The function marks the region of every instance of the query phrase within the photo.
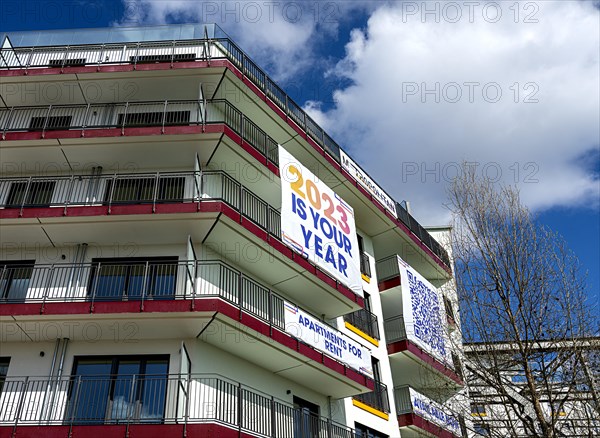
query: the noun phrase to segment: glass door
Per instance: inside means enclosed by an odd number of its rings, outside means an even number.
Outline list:
[[[294,438],[308,438],[319,437],[319,406],[299,397],[293,396],[294,414]]]
[[[136,422],[160,423],[164,419],[167,386],[168,366],[168,356],[116,356],[114,357],[84,357],[75,359],[74,374],[69,397],[69,407],[67,420],[80,424],[94,424]]]

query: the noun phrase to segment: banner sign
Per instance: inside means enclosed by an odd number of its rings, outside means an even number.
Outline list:
[[[279,164],[282,192],[281,225],[282,239],[285,244],[327,272],[358,295],[363,296],[362,280],[360,270],[360,257],[353,210],[347,203],[283,148],[279,145]]]
[[[448,409],[443,407],[439,404],[422,395],[411,388],[409,388],[411,402],[413,410],[413,413],[451,432],[456,436],[461,436],[460,427],[458,420],[454,415],[446,413]]]
[[[447,336],[442,297],[437,289],[408,264],[398,257],[402,291],[403,313],[407,339],[413,342],[445,364],[453,368],[450,349],[449,340]]]
[[[327,354],[357,371],[367,375],[372,378],[373,372],[370,351],[340,332],[321,322],[291,303],[284,302],[284,313],[285,331],[295,337],[310,345],[320,351]]]
[[[360,167],[360,166],[351,159],[344,151],[340,149],[340,155],[342,167],[346,171],[381,204],[395,217],[397,217],[396,207],[394,200],[387,195]]]

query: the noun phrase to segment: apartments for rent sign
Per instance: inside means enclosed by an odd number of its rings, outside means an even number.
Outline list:
[[[282,191],[281,224],[282,239],[285,244],[305,257],[327,272],[358,295],[363,296],[360,260],[353,209],[347,203],[283,148],[279,145],[279,163]]]
[[[395,217],[397,216],[395,203],[356,163],[342,150],[340,150],[340,155],[342,168],[358,181],[360,185],[364,188]]]
[[[290,303],[284,301],[284,311],[285,331],[290,334],[319,350],[335,358],[339,361],[346,364],[355,370],[373,377],[373,372],[370,351],[335,329],[317,320],[297,307]]]
[[[433,285],[399,257],[398,258],[399,270],[401,279],[403,315],[407,339],[416,344],[445,364],[452,366],[449,340],[446,335],[443,301],[439,291]]]

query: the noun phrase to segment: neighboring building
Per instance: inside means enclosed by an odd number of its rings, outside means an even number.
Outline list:
[[[541,406],[549,420],[554,419],[555,423],[553,428],[559,437],[580,437],[591,438],[600,436],[600,406],[598,397],[600,393],[600,338],[587,338],[568,341],[552,341],[536,342],[532,347],[530,366],[539,382]],[[531,432],[537,423],[523,367],[518,366],[519,350],[513,345],[501,343],[491,345],[472,343],[465,345],[465,365],[468,383],[474,436],[495,437],[519,437],[542,436],[541,431]]]
[[[0,186],[1,267],[0,280],[0,436],[234,436],[307,437],[460,436],[462,420],[451,411],[464,395],[461,342],[451,259],[444,247],[450,231],[439,227],[428,232],[398,203],[388,196],[313,120],[215,25],[177,25],[169,26],[9,33],[3,41],[0,63],[0,151],[2,159]],[[303,220],[299,198],[311,203],[311,213],[322,212],[304,245],[290,230],[299,230],[297,221],[313,222],[306,209]],[[326,245],[330,236],[340,248]]]

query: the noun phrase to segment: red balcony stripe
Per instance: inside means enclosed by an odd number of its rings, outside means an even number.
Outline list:
[[[389,289],[400,285],[401,281],[400,276],[397,276],[392,278],[382,281],[378,283],[379,291],[382,292]]]
[[[18,425],[15,436],[22,438],[65,438],[70,436],[74,438],[93,437],[112,438],[139,437],[148,438],[183,437],[186,429],[188,437],[248,438],[256,436],[245,432],[241,432],[236,429],[219,424],[209,423],[198,424],[190,423],[185,426],[181,424],[130,424],[128,430],[126,425],[74,425],[70,435],[70,427],[63,425],[35,426],[28,426]],[[13,438],[13,426],[0,426],[0,438]]]
[[[455,438],[455,435],[448,431],[436,425],[417,415],[411,413],[409,414],[403,414],[398,416],[398,422],[400,427],[404,427],[411,426],[418,428],[431,434],[439,438]]]

